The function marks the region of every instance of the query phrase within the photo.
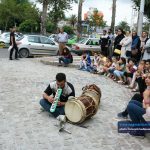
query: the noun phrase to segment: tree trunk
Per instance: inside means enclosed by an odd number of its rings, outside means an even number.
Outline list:
[[[54,24],[57,28],[58,20],[57,12],[58,8],[58,2],[55,0],[54,3],[54,13],[55,11],[54,16],[53,20],[54,18],[53,22],[54,20]],[[56,14],[56,15],[55,16],[55,14]]]
[[[116,10],[116,1],[118,0],[113,0],[112,12],[112,16],[111,27],[113,34],[115,29],[115,24]]]
[[[48,0],[43,0],[43,10],[41,18],[41,33],[42,35],[46,35],[46,22],[47,14],[48,4]]]
[[[82,31],[82,8],[83,0],[79,0],[78,9],[78,16],[77,29],[78,33],[81,33]]]

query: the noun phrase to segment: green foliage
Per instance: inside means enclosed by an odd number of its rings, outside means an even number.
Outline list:
[[[125,31],[129,31],[130,29],[130,28],[127,22],[126,21],[122,21],[118,24],[117,28],[120,28],[124,30]]]
[[[10,27],[14,26],[18,26],[26,20],[33,20],[30,22],[35,22],[39,23],[40,18],[39,15],[39,11],[36,7],[36,6],[32,4],[27,0],[1,0],[0,7],[0,29],[3,30],[8,30]]]
[[[145,22],[144,24],[143,22],[143,31],[147,31],[148,33],[149,29],[149,23]]]
[[[57,25],[58,21],[59,21],[65,18],[65,11],[69,9],[71,9],[71,4],[75,1],[73,0],[50,0],[49,7],[50,5],[50,8],[49,17],[52,22],[54,22],[55,25]]]
[[[77,16],[75,15],[71,15],[68,19],[70,23],[73,27],[74,29],[74,27],[77,22]]]
[[[39,30],[39,26],[37,22],[32,20],[25,20],[25,21],[21,23],[19,27],[19,31],[26,32],[32,32],[30,33],[34,32],[38,32]]]
[[[53,23],[49,21],[48,23],[47,21],[46,30],[47,32],[51,33],[55,33],[55,32],[57,28]]]
[[[66,32],[68,34],[73,34],[74,32],[72,27],[70,26],[64,26],[63,28],[65,33]]]

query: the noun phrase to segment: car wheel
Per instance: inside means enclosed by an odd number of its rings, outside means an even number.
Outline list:
[[[28,58],[29,57],[29,53],[28,49],[21,49],[19,52],[19,56],[22,58]]]

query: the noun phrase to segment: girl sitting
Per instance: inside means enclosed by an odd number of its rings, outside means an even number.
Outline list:
[[[66,46],[63,50],[62,55],[59,59],[59,64],[57,65],[62,66],[61,62],[65,63],[64,64],[64,67],[68,67],[66,66],[70,63],[72,63],[73,59],[73,58],[68,48]]]
[[[117,64],[117,65],[114,72],[114,77],[115,75],[114,81],[117,81],[119,83],[123,83],[123,78],[122,78],[124,74],[125,70],[126,63],[126,59],[122,57],[121,57]],[[118,81],[116,80],[119,79]]]
[[[100,74],[104,74],[107,75],[108,74],[108,70],[112,64],[112,59],[110,58],[106,58],[106,62],[104,62],[104,66],[103,66],[101,71]]]
[[[127,83],[128,81],[130,85],[134,72],[138,69],[137,68],[135,65],[136,60],[132,58],[128,60],[128,64],[126,66],[126,72],[125,70],[124,75],[126,77]]]
[[[83,53],[83,54],[81,58],[79,71],[80,70],[86,71],[87,69],[87,67],[91,65],[91,59],[89,53]]]

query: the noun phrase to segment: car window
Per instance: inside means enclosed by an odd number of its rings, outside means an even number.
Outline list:
[[[91,39],[87,41],[86,45],[96,45],[94,46],[99,45],[99,40],[97,39]]]
[[[38,43],[40,43],[39,38],[38,36],[29,36],[28,39],[29,42]]]
[[[46,37],[40,37],[41,43],[44,44],[48,44],[55,45],[55,43],[48,38]]]
[[[87,38],[82,38],[81,41],[80,39],[78,43],[83,44],[87,41]]]

